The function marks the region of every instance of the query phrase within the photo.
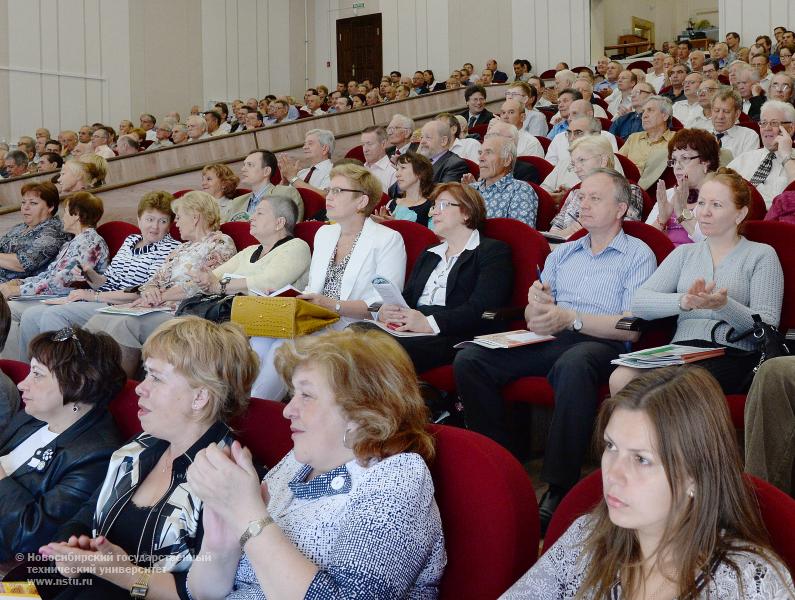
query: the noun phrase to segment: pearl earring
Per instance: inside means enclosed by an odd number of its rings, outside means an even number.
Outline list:
[[[694,498],[695,493],[693,489],[691,489],[688,491],[688,495],[691,499]]]

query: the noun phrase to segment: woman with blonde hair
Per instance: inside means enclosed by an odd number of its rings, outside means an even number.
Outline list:
[[[241,329],[232,323],[218,324],[196,317],[185,317],[172,320],[156,329],[143,347],[146,376],[136,389],[142,433],[112,454],[104,482],[77,514],[52,537],[55,541],[40,549],[43,555],[54,558],[57,567],[66,577],[75,578],[77,573],[91,574],[91,584],[68,590],[80,598],[129,598],[134,584],[149,591],[149,597],[178,599],[177,589],[184,588],[188,571],[202,544],[203,501],[185,481],[187,470],[201,450],[211,445],[216,449],[229,447],[233,438],[228,423],[247,408],[251,385],[257,371],[257,359]]]
[[[235,192],[240,180],[238,176],[225,164],[216,163],[207,165],[202,169],[201,189],[215,198],[218,201],[222,224],[226,222],[232,217],[230,203],[235,196]]]
[[[73,193],[93,188],[103,183],[107,173],[107,164],[103,158],[104,167],[100,164],[73,159],[66,162],[63,166],[57,182],[57,186],[61,195]]]
[[[78,160],[83,163],[89,163],[93,165],[93,176],[89,186],[91,189],[104,185],[107,174],[108,163],[104,157],[92,152],[80,156]]]
[[[230,450],[211,446],[199,453],[188,471],[188,484],[204,500],[204,543],[201,550],[207,560],[194,564],[188,578],[186,591],[195,598],[212,599],[335,597],[340,598],[436,598],[446,558],[439,511],[434,498],[433,483],[426,464],[434,455],[433,439],[425,428],[427,414],[410,360],[394,340],[378,332],[356,332],[349,330],[304,338],[282,346],[275,357],[278,373],[291,388],[292,396],[283,413],[290,421],[295,446],[260,483],[250,452],[235,442]]]
[[[665,598],[767,599],[792,598],[795,592],[789,572],[773,551],[752,490],[742,474],[742,462],[725,398],[717,382],[704,370],[693,365],[648,371],[601,406],[595,440],[601,448],[603,498],[592,512],[577,519],[564,534],[504,596],[504,600],[534,599]]]

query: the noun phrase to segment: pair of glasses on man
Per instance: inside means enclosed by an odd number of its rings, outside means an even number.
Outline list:
[[[55,342],[65,342],[70,340],[74,341],[81,356],[85,358],[85,352],[76,334],[75,330],[71,327],[65,327],[57,331],[53,332],[51,340]]]
[[[779,129],[781,125],[788,124],[792,124],[792,121],[765,120],[761,120],[759,123],[760,128],[767,128],[769,127],[775,129]]]

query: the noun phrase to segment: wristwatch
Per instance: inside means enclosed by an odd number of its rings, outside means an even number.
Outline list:
[[[226,288],[232,278],[227,276],[222,278],[219,282],[220,286],[220,293],[224,295],[226,294]]]
[[[583,328],[583,324],[579,312],[575,311],[575,320],[571,323],[570,329],[573,331],[578,332]]]
[[[147,569],[142,572],[130,588],[130,597],[137,600],[144,600],[148,594],[149,582],[152,572]]]
[[[266,517],[249,522],[248,526],[240,538],[239,542],[242,550],[244,547],[248,540],[260,534],[269,524],[274,523],[274,521],[270,515],[266,516]]]
[[[288,180],[290,185],[294,184],[299,178],[297,175],[295,175]]]
[[[676,218],[677,223],[681,224],[682,222],[691,220],[694,218],[694,214],[693,210],[689,208],[685,208],[682,212],[682,214]]]
[[[335,303],[334,311],[340,314],[341,308],[341,304],[339,301]]]

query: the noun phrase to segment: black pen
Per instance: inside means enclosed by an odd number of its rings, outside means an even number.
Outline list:
[[[568,216],[575,220],[580,226],[584,228],[582,224],[579,220],[576,215],[569,212],[568,211],[567,216]]]

